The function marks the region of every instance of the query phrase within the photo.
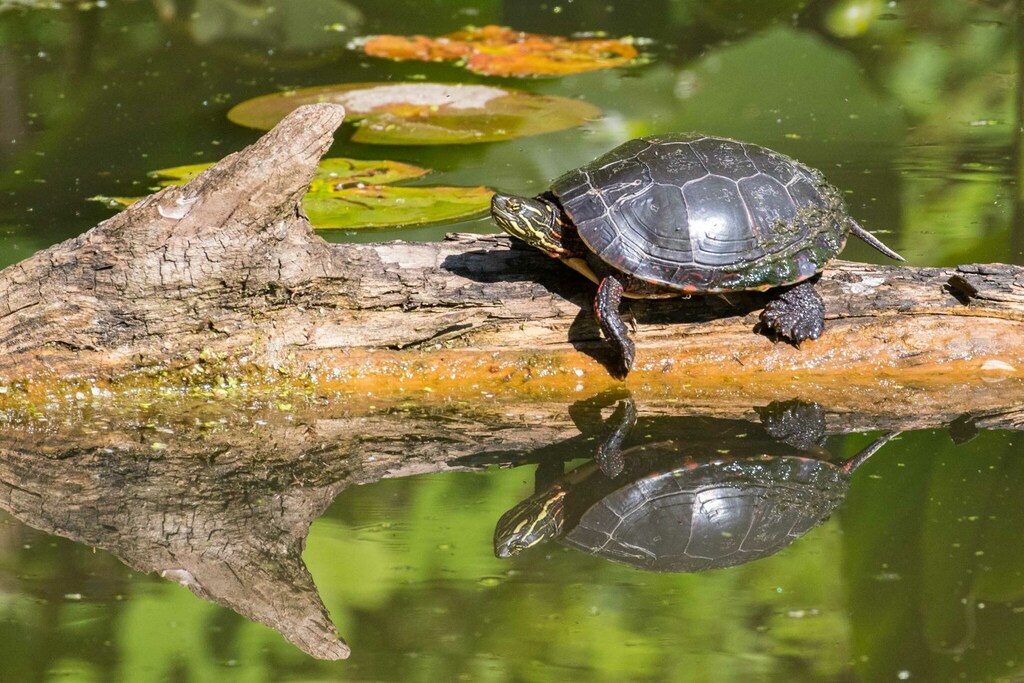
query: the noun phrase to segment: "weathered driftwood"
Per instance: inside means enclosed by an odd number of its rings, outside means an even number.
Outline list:
[[[138,571],[154,572],[248,618],[270,626],[311,656],[328,659],[347,657],[349,650],[336,632],[301,556],[310,525],[346,487],[394,477],[494,463],[536,462],[546,457],[571,458],[591,456],[603,430],[601,404],[614,403],[615,397],[596,397],[569,410],[563,403],[552,402],[435,408],[428,410],[354,412],[339,403],[296,404],[283,412],[278,404],[254,408],[229,401],[143,407],[114,419],[90,406],[75,414],[28,424],[5,424],[0,431],[0,507],[30,526],[108,551]],[[758,417],[750,405],[684,407],[662,402],[641,404],[634,440],[685,439],[691,455],[755,448]],[[957,415],[864,415],[830,412],[825,419],[829,434],[867,430],[904,431],[942,427]],[[976,428],[1024,429],[1024,411],[962,416],[954,438],[966,438]],[[722,422],[721,417],[746,426],[732,431],[745,437],[732,441],[710,436],[728,431],[708,427]]]
[[[315,235],[300,209],[300,199],[344,114],[337,105],[314,105],[295,112],[250,148],[229,156],[186,186],[163,189],[81,236],[55,246],[0,272],[0,382],[34,403],[71,391],[68,382],[135,388],[225,382],[254,388],[305,383],[322,391],[370,392],[377,396],[417,392],[462,399],[488,394],[548,396],[615,385],[601,362],[608,356],[591,314],[592,287],[562,265],[503,237],[458,235],[442,243],[329,244]],[[754,403],[797,390],[826,402],[936,409],[957,400],[959,411],[1019,403],[1024,395],[1024,268],[1004,265],[933,268],[886,267],[839,262],[823,276],[820,288],[828,308],[827,333],[797,349],[753,332],[762,300],[758,295],[629,303],[637,328],[638,361],[628,383],[635,392],[687,397],[739,391]],[[994,399],[990,382],[1000,382]]]

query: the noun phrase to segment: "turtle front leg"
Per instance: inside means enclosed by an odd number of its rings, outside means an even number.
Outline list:
[[[596,451],[595,459],[604,475],[610,478],[615,478],[623,471],[625,464],[623,453],[623,445],[635,426],[637,419],[637,412],[635,404],[630,395],[621,401],[608,422],[613,426],[611,431]]]
[[[825,308],[823,300],[816,290],[812,281],[808,280],[785,289],[768,303],[761,315],[761,320],[766,327],[780,337],[797,344],[807,339],[817,339],[824,329],[825,315]]]
[[[620,316],[619,309],[624,290],[623,282],[612,274],[602,279],[597,291],[594,305],[596,318],[604,334],[615,349],[618,362],[612,373],[623,379],[632,368],[635,355],[635,345],[629,337],[627,328]]]

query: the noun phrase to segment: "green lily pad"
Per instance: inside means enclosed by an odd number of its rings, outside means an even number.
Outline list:
[[[364,160],[344,158],[327,158],[320,161],[313,185],[320,183],[362,183],[385,184],[416,178],[429,173],[429,169],[390,160]],[[160,186],[180,185],[189,181],[214,164],[204,163],[151,171],[148,175],[161,180]]]
[[[388,160],[372,161],[342,158],[330,158],[321,161],[316,175],[303,201],[303,208],[316,229],[355,229],[410,226],[464,219],[485,213],[489,208],[492,191],[485,187],[397,186],[389,184],[424,176],[430,169]],[[191,180],[213,164],[197,164],[153,171],[148,175],[160,179],[160,186],[181,185]],[[139,197],[93,197],[112,207],[127,206],[137,201]]]
[[[600,117],[600,109],[584,101],[560,97],[536,95],[513,89],[490,86],[431,83],[362,83],[315,87],[259,97],[243,102],[229,111],[228,118],[239,125],[268,130],[299,105],[330,101],[345,106],[349,120],[358,120],[358,127],[351,140],[362,143],[404,145],[459,144],[496,141],[551,132],[577,126]]]
[[[321,191],[308,193],[303,200],[303,207],[311,223],[318,229],[344,229],[407,226],[450,221],[480,215],[489,210],[492,191],[484,187],[419,187],[376,185],[364,185],[339,189],[325,188]]]

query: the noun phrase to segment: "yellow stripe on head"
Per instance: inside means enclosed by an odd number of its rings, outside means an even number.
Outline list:
[[[494,538],[494,547],[495,555],[502,558],[514,556],[546,539],[558,536],[561,532],[564,521],[564,499],[567,492],[559,486],[539,493],[527,499],[503,515],[496,526]]]
[[[560,257],[568,253],[562,243],[561,227],[559,223],[557,211],[552,205],[539,199],[496,193],[492,196],[491,207],[492,217],[497,225],[507,233],[554,257]]]

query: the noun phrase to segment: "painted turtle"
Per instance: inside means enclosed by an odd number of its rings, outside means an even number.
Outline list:
[[[492,217],[503,230],[569,265],[598,285],[594,308],[598,323],[616,351],[615,373],[624,377],[632,368],[636,349],[618,312],[622,298],[655,298],[778,288],[760,316],[766,329],[794,343],[819,337],[824,327],[824,303],[813,287],[814,278],[844,247],[848,234],[856,235],[887,256],[902,261],[902,257],[862,228],[848,213],[840,192],[826,181],[822,174],[784,155],[754,144],[705,135],[672,133],[636,139],[623,144],[595,160],[554,180],[549,191],[532,198],[496,193],[491,202]]]
[[[826,520],[844,499],[854,470],[894,436],[888,433],[845,462],[833,462],[817,445],[811,451],[750,455],[751,441],[736,439],[737,453],[747,450],[748,454],[724,456],[716,452],[733,444],[716,444],[715,457],[693,456],[694,446],[692,440],[668,441],[631,448],[621,453],[621,475],[610,478],[595,460],[551,480],[546,486],[538,480],[538,491],[502,516],[495,529],[494,550],[497,557],[509,557],[550,538],[594,555],[647,570],[669,572],[692,572],[733,566],[772,555]],[[790,424],[813,411],[799,405],[776,404],[766,414]],[[814,443],[819,439],[805,440],[811,429],[783,430],[799,442]],[[621,437],[617,427],[603,446]],[[768,422],[765,430],[772,435],[775,426]]]

